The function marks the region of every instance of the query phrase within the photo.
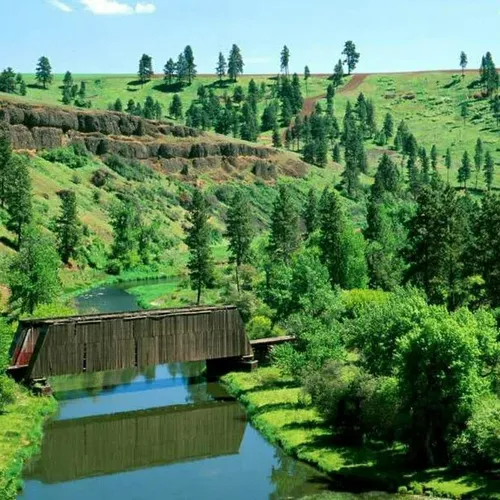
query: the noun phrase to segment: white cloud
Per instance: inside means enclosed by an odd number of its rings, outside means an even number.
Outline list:
[[[135,12],[138,14],[152,14],[156,11],[156,7],[154,4],[150,3],[138,3],[135,7]]]
[[[144,14],[153,14],[156,10],[156,6],[151,3],[138,3],[134,6],[115,0],[80,0],[83,5],[91,12],[96,15],[121,15]]]
[[[69,13],[73,11],[73,10],[70,6],[63,2],[59,0],[48,0],[49,3],[53,6],[62,11],[66,13]]]

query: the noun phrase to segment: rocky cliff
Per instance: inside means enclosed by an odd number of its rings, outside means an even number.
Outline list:
[[[301,161],[291,157],[277,159],[280,154],[274,149],[230,139],[219,135],[206,133],[187,127],[163,122],[148,120],[122,113],[106,111],[92,111],[69,108],[43,106],[4,100],[0,102],[0,122],[4,122],[9,129],[14,150],[30,150],[34,151],[57,148],[77,143],[84,145],[94,155],[118,154],[126,158],[159,162],[166,170],[179,170],[186,166],[207,167],[212,168],[229,164],[235,167],[248,167],[252,161],[261,160],[261,166],[257,168],[256,175],[260,175],[263,159],[269,164],[266,175],[271,171],[283,171],[280,162],[287,174],[294,175],[303,175],[307,168]]]

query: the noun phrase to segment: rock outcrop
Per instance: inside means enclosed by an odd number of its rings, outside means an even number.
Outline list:
[[[188,164],[192,166],[213,165],[224,165],[224,158],[241,159],[246,168],[249,162],[267,160],[267,166],[263,168],[264,163],[253,169],[255,174],[267,179],[276,177],[279,165],[273,166],[273,161],[278,152],[271,148],[234,140],[219,135],[206,133],[189,127],[151,120],[112,111],[80,110],[75,108],[43,106],[4,100],[0,100],[0,123],[9,128],[13,149],[18,150],[27,150],[36,151],[56,148],[78,143],[85,146],[93,155],[117,154],[130,159],[157,161],[166,169],[176,171]],[[304,163],[296,159],[286,159],[288,174],[301,176],[305,174],[306,168]]]

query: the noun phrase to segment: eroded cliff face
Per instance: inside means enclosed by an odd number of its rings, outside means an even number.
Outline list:
[[[303,162],[294,158],[279,158],[280,154],[274,149],[229,139],[223,136],[205,133],[188,127],[144,119],[126,114],[108,111],[94,111],[34,105],[3,100],[0,104],[0,121],[8,126],[14,150],[36,151],[61,147],[77,143],[84,145],[93,155],[117,154],[130,159],[157,161],[165,170],[176,171],[188,166],[215,168],[220,167],[224,168],[229,164],[234,167],[248,168],[256,160],[260,160],[260,166],[254,170],[255,175],[266,177],[276,177],[278,171],[292,175],[301,176],[305,174],[307,168]],[[263,167],[263,160],[268,164],[268,168]]]

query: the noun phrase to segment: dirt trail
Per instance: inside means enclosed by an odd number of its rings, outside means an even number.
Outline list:
[[[358,74],[354,74],[347,84],[341,88],[338,92],[341,93],[352,91],[359,87],[359,86],[365,79],[368,75],[368,73],[360,73]],[[304,103],[303,108],[301,112],[301,116],[304,116],[312,114],[315,108],[316,102],[326,98],[326,94],[316,96],[304,99]]]

